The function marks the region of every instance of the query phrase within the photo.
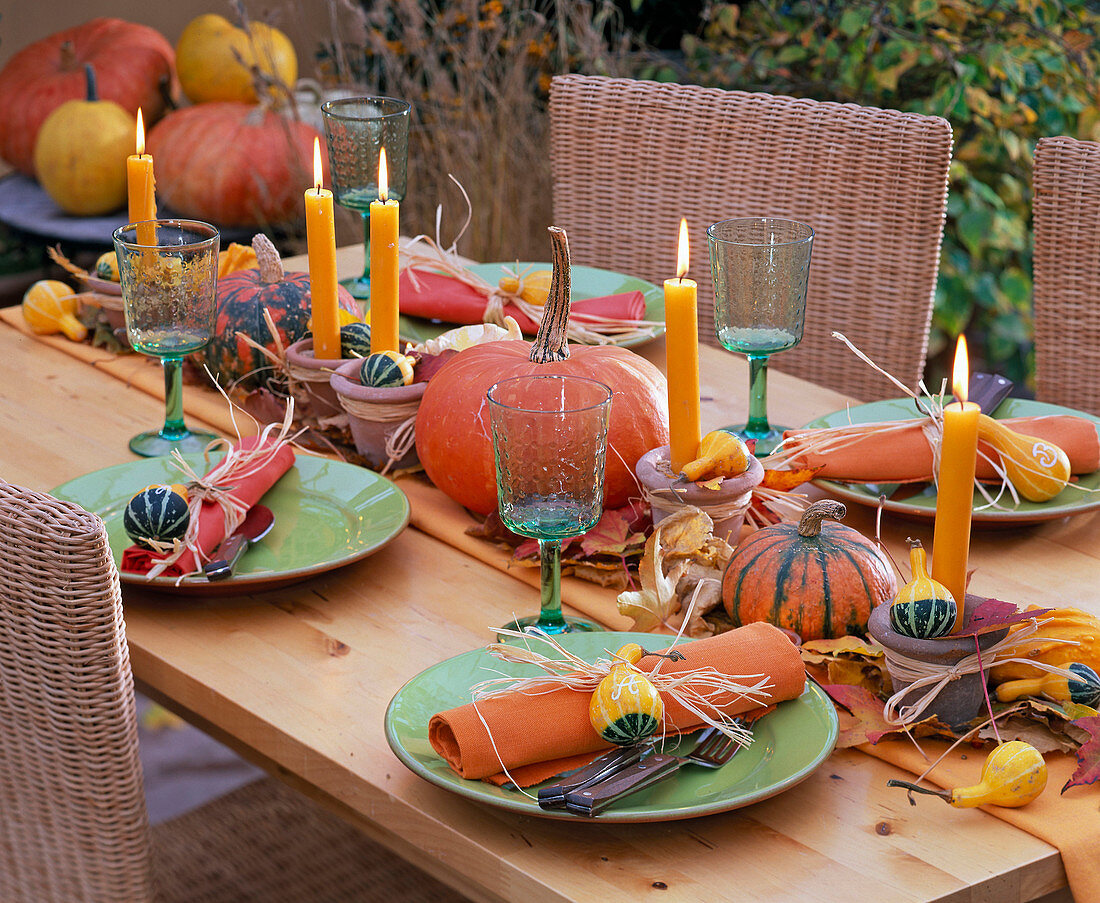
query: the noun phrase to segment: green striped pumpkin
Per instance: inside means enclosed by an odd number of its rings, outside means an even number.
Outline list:
[[[190,517],[187,500],[168,485],[151,485],[135,494],[128,502],[123,515],[123,527],[130,539],[141,548],[153,549],[152,541],[169,543],[184,536],[189,525]]]
[[[932,579],[928,572],[925,551],[920,541],[910,539],[911,580],[902,587],[890,609],[890,624],[898,634],[917,639],[931,639],[949,635],[957,618],[957,604],[952,595],[941,583]]]
[[[1068,670],[1072,672],[1078,676],[1079,680],[1066,680],[1071,702],[1096,708],[1100,705],[1100,676],[1090,667],[1084,664],[1075,662],[1068,665]]]
[[[642,655],[641,647],[631,643],[619,650],[618,656],[630,664],[620,662],[612,665],[608,674],[600,683],[592,695],[589,710],[590,720],[594,728],[605,741],[618,745],[631,745],[651,736],[659,726],[665,709],[658,691],[645,675],[631,667]]]
[[[371,354],[364,359],[360,369],[360,380],[363,385],[377,388],[406,386],[413,382],[413,362],[406,356],[394,351],[385,351]]]
[[[349,359],[355,357],[367,357],[370,353],[370,339],[371,335],[369,323],[355,322],[344,325],[340,329],[341,359]]]

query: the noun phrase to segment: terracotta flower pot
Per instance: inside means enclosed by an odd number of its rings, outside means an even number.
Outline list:
[[[316,359],[313,354],[313,337],[306,337],[288,346],[286,350],[286,356],[292,378],[306,389],[310,407],[309,414],[317,418],[327,417],[341,412],[342,408],[336,393],[331,384],[331,375],[347,359]],[[354,359],[350,362],[358,364],[358,359]]]
[[[668,445],[648,451],[636,464],[635,473],[649,495],[655,525],[685,505],[697,507],[707,512],[714,522],[713,534],[736,546],[753,488],[763,480],[764,469],[755,457],[750,458],[748,470],[739,476],[725,479],[717,489],[710,489],[694,483],[679,483],[669,468],[670,450]]]
[[[883,604],[873,609],[868,622],[868,631],[879,644],[908,658],[947,668],[976,652],[974,638],[970,636],[956,638],[916,639],[897,633],[890,624],[889,604]],[[977,715],[985,701],[981,677],[978,673],[969,673],[949,682],[922,713],[921,718],[935,715],[952,727],[965,724]],[[1008,635],[1008,627],[978,636],[983,653]],[[968,593],[965,598],[964,620],[986,599]],[[905,689],[912,681],[897,677],[887,659],[887,667],[891,674],[895,692]],[[913,704],[921,699],[927,690],[920,688],[902,698],[902,704]],[[986,664],[986,675],[990,665]]]
[[[410,467],[419,463],[414,442],[397,460],[390,463],[386,445],[392,440],[401,438],[399,430],[406,429],[403,425],[415,415],[427,385],[425,381],[406,386],[378,388],[363,386],[359,379],[360,359],[343,362],[331,376],[330,383],[342,407],[349,415],[350,427],[357,451],[367,459],[372,467],[393,469]]]

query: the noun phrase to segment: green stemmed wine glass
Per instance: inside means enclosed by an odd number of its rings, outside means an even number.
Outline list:
[[[497,476],[499,511],[503,524],[515,533],[539,540],[541,566],[541,609],[539,615],[519,619],[506,625],[506,629],[520,630],[533,625],[550,634],[604,629],[596,623],[561,615],[560,558],[562,540],[585,533],[597,524],[602,514],[607,433],[612,394],[607,385],[584,377],[552,375],[515,377],[494,384],[487,393]]]
[[[335,199],[341,205],[361,213],[364,227],[365,259],[363,275],[343,283],[356,299],[370,299],[370,244],[369,223],[370,203],[379,199],[378,178],[380,150],[385,147],[387,160],[388,198],[399,201],[404,199],[407,188],[407,167],[408,137],[411,105],[403,100],[386,97],[365,96],[330,100],[321,106]]]
[[[136,351],[161,358],[165,379],[166,418],[160,430],[141,433],[131,439],[128,447],[137,455],[149,457],[170,454],[175,448],[183,452],[202,451],[217,435],[188,429],[184,421],[182,395],[182,361],[185,356],[204,347],[213,337],[217,308],[216,293],[219,235],[217,229],[207,223],[188,220],[155,220],[121,226],[112,234],[118,260],[128,339]]]
[[[767,366],[770,355],[796,346],[803,337],[806,295],[814,230],[805,224],[789,220],[763,217],[733,219],[713,224],[707,230],[715,292],[715,326],[718,339],[725,349],[747,355],[750,369],[749,415],[747,423],[727,428],[743,438],[756,440],[756,456],[768,455],[780,441],[783,427],[772,427],[768,421],[766,394]]]

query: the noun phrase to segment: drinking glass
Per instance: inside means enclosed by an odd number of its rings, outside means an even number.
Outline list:
[[[767,363],[770,355],[796,346],[802,339],[805,314],[805,302],[814,230],[803,223],[782,219],[760,217],[732,219],[713,224],[707,230],[715,292],[715,326],[718,339],[725,349],[747,355],[750,369],[749,415],[747,423],[727,428],[743,438],[756,440],[756,453],[758,457],[770,453],[781,440],[782,429],[769,425],[766,398]]]
[[[495,383],[487,392],[496,467],[500,519],[510,531],[539,540],[541,568],[541,609],[538,616],[521,618],[505,626],[518,631],[531,624],[551,634],[604,629],[595,623],[561,615],[560,566],[561,540],[585,533],[597,524],[602,514],[607,432],[612,393],[605,384],[583,377],[552,375],[515,377]]]
[[[400,201],[404,199],[407,187],[407,167],[408,135],[411,105],[403,100],[386,97],[365,96],[330,100],[321,106],[329,158],[334,196],[339,204],[362,214],[364,228],[365,262],[362,276],[343,282],[356,299],[368,299],[370,295],[370,248],[369,215],[371,202],[379,199],[378,178],[380,150],[385,147],[387,160],[388,198]]]
[[[161,358],[165,380],[166,418],[160,430],[141,433],[130,440],[129,449],[140,456],[166,455],[176,448],[183,452],[200,451],[217,436],[211,433],[189,430],[184,423],[182,396],[182,357],[204,347],[213,337],[217,309],[216,290],[220,233],[208,223],[188,220],[156,220],[128,224],[115,230],[113,238],[118,260],[128,338],[136,351]]]

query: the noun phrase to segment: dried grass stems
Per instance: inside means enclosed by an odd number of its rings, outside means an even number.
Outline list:
[[[454,228],[442,228],[453,234],[465,212],[463,201],[447,175],[453,175],[468,191],[473,204],[473,222],[462,242],[459,253],[480,260],[546,260],[545,227],[552,221],[547,100],[550,78],[554,73],[572,71],[614,75],[623,72],[634,55],[615,18],[620,14],[609,0],[452,0],[389,0],[385,2],[328,0],[333,39],[328,55],[326,78],[346,87],[403,98],[413,103],[413,123],[410,131],[408,195],[402,202],[402,228],[407,234],[433,233],[436,207],[441,203]]]

